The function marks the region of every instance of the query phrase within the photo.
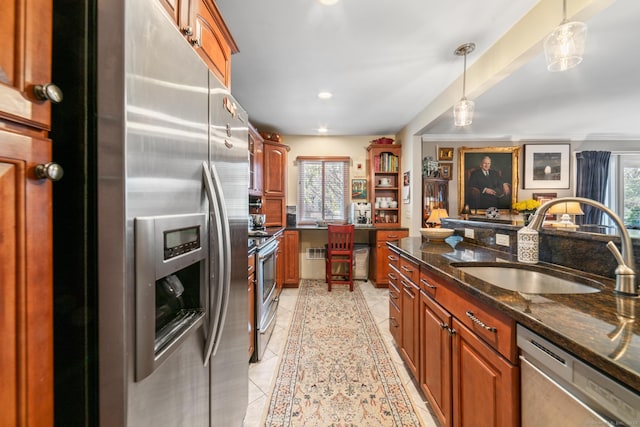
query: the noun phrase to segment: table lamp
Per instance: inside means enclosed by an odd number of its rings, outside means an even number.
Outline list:
[[[573,222],[574,215],[584,215],[584,212],[582,211],[578,202],[562,202],[564,203],[559,203],[550,207],[548,214],[561,215],[560,221],[553,225],[557,227],[571,228],[575,229],[579,227]]]
[[[442,208],[436,208],[438,209],[433,209],[431,213],[425,222],[427,224],[435,224],[434,227],[440,227],[442,218],[448,218],[448,214],[446,209]]]

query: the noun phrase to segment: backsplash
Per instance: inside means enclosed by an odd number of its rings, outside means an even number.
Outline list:
[[[617,262],[606,246],[607,242],[613,240],[620,250],[620,237],[613,235],[567,231],[543,228],[540,232],[540,238],[539,261],[563,266],[606,277],[615,278],[614,272],[617,266]],[[454,229],[456,234],[462,236],[466,242],[487,247],[517,256],[517,231],[522,227],[511,224],[461,220],[448,218],[442,220],[442,226]],[[640,266],[640,240],[633,238],[633,247],[636,266]],[[496,234],[508,236],[509,246],[499,245],[496,240]],[[465,237],[465,230],[473,230],[474,238]],[[504,240],[502,236],[499,240]]]

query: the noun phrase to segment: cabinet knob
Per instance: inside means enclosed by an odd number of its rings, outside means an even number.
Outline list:
[[[59,87],[52,83],[48,83],[44,85],[35,85],[33,89],[34,96],[39,100],[44,101],[49,101],[55,104],[62,102],[63,98],[63,93]]]
[[[52,181],[56,181],[60,180],[63,176],[64,172],[63,168],[58,164],[54,162],[49,162],[49,163],[37,165],[34,169],[34,173],[37,179],[48,179]]]
[[[193,47],[194,46],[195,48],[199,48],[201,47],[201,43],[199,39],[197,38],[192,38],[189,40]]]
[[[190,26],[186,26],[181,29],[182,34],[189,37],[193,35],[193,28]]]

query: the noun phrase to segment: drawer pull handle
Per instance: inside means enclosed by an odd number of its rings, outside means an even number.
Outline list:
[[[411,273],[415,270],[409,268],[404,265],[401,266],[401,268],[406,272]]]
[[[437,289],[437,287],[433,285],[432,285],[425,280],[423,279],[421,279],[420,282],[430,289],[434,289],[433,290]]]
[[[398,300],[396,299],[400,298],[394,293],[393,292],[389,292],[389,294],[390,298]]]
[[[397,239],[398,237],[398,235],[387,235],[387,239]]]
[[[396,256],[392,255],[388,255],[388,259],[391,261],[395,262],[399,260],[398,259]]]
[[[397,280],[397,276],[396,276],[392,273],[388,273],[388,277],[392,279],[393,280]]]
[[[398,326],[399,328],[399,323],[397,322],[395,318],[391,317],[389,319],[392,324],[392,326],[397,328]]]
[[[474,313],[470,311],[466,311],[466,315],[475,323],[479,326],[490,332],[495,333],[497,333],[497,328],[489,326],[488,326],[474,315]]]

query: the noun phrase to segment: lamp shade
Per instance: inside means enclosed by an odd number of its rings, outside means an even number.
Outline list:
[[[446,209],[442,208],[438,208],[433,210],[428,218],[427,217],[426,223],[430,223],[441,224],[441,219],[446,218],[448,218],[448,213]]]
[[[578,202],[565,202],[552,205],[547,213],[557,215],[559,214],[580,215],[584,215],[584,212],[582,211]]]
[[[561,215],[560,222],[555,224],[555,226],[573,228],[577,228],[577,226],[573,223],[572,219],[572,215],[584,215],[584,212],[582,211],[578,202],[562,202],[564,203],[559,203],[550,207],[548,213],[557,215]]]
[[[473,120],[474,109],[475,103],[463,97],[454,106],[453,112],[454,118],[454,122],[455,126],[467,126],[471,124]]]
[[[582,62],[586,42],[587,28],[586,24],[579,22],[563,22],[551,33],[545,39],[544,46],[545,56],[548,70],[553,72],[566,70],[574,67]]]

